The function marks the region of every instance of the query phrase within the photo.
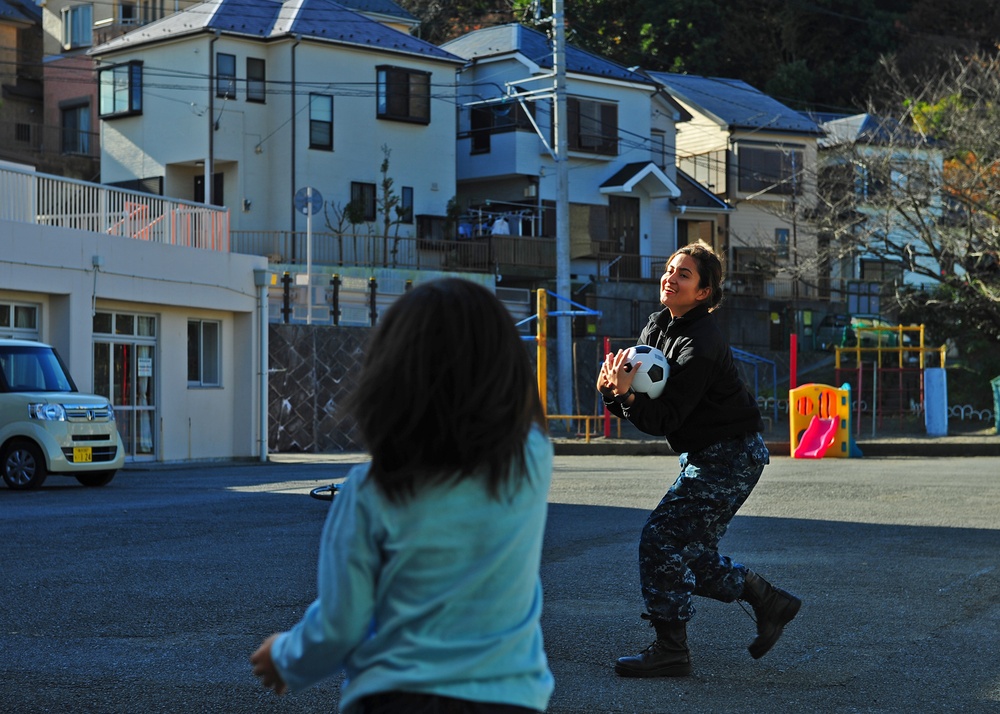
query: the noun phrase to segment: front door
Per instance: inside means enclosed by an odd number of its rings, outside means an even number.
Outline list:
[[[609,238],[612,245],[617,247],[619,258],[611,268],[610,277],[637,278],[641,277],[641,263],[639,253],[639,234],[640,202],[637,197],[609,196]]]
[[[141,460],[155,458],[156,442],[156,372],[155,368],[156,318],[152,316],[98,311],[94,319],[94,392],[110,399],[114,408],[117,423],[128,457]]]

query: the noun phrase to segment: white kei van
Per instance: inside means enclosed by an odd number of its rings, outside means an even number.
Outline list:
[[[49,474],[72,476],[85,486],[103,486],[109,483],[124,463],[125,451],[116,424],[112,406],[106,397],[79,393],[61,359],[50,345],[26,340],[0,339],[0,475],[9,488],[22,490],[40,487]]]

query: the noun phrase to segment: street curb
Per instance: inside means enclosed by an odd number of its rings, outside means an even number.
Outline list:
[[[1000,440],[992,439],[980,441],[972,439],[950,440],[946,437],[939,440],[925,439],[886,441],[856,442],[863,457],[943,457],[947,458],[962,457],[1000,457]],[[582,440],[553,440],[555,454],[559,456],[603,456],[610,455],[633,456],[653,455],[676,456],[676,452],[670,449],[665,442],[641,440],[629,441],[622,440],[606,441],[602,438],[595,438],[588,443]],[[790,456],[790,441],[765,441],[772,456]]]

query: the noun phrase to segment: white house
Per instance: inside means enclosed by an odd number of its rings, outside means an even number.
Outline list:
[[[391,216],[400,235],[415,235],[419,216],[444,216],[455,191],[455,72],[463,60],[439,48],[329,0],[278,3],[273,0],[209,0],[110,41],[90,51],[99,61],[102,182],[231,208],[233,231],[285,231],[306,229],[306,215],[295,207],[295,194],[310,187],[323,197],[332,223],[353,201],[370,225],[382,225],[383,178],[390,179],[400,213]],[[279,256],[284,261],[303,259],[299,256]],[[388,156],[388,171],[379,171]]]
[[[35,142],[43,148],[46,161],[39,163],[55,173],[93,181],[98,175],[100,154],[97,82],[94,59],[86,54],[89,49],[143,26],[188,8],[196,3],[191,0],[39,0],[40,17],[44,32],[44,64],[35,71],[44,72],[43,109],[45,131]],[[409,32],[419,24],[416,18],[390,0],[345,0],[341,4],[404,32]]]
[[[79,390],[106,395],[112,402],[129,461],[179,461],[266,457],[266,324],[267,263],[265,258],[229,253],[225,241],[225,211],[35,173],[29,169],[0,165],[0,335],[52,343],[65,359]]]
[[[683,119],[683,111],[648,77],[569,45],[566,50],[567,122],[572,273],[586,277],[648,278],[660,274],[663,259],[676,247],[676,225],[669,203],[680,196],[674,160],[675,123]],[[458,194],[462,217],[461,235],[473,239],[494,234],[497,221],[512,234],[554,237],[557,182],[554,155],[553,45],[543,33],[516,23],[473,31],[441,46],[468,61],[459,73]]]
[[[840,260],[831,267],[844,277],[847,309],[851,313],[877,313],[881,311],[883,292],[898,283],[914,286],[936,284],[929,276],[939,274],[941,267],[933,255],[942,249],[935,242],[937,231],[927,229],[927,224],[940,220],[944,211],[941,188],[943,181],[943,152],[939,146],[892,120],[864,114],[828,118],[820,124],[826,133],[819,143],[821,188],[830,207],[852,210],[848,238],[839,243]]]

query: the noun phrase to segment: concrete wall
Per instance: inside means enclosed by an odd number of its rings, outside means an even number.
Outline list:
[[[167,461],[251,457],[259,454],[260,338],[254,270],[267,268],[264,258],[158,244],[88,232],[0,221],[0,241],[6,247],[0,255],[0,298],[37,304],[40,308],[40,339],[55,345],[65,359],[81,391],[93,390],[93,310],[115,310],[156,315],[158,328],[155,358],[159,380],[155,397],[158,411],[156,460]],[[221,324],[222,386],[215,388],[189,388],[187,378],[187,324],[189,319],[218,320]],[[93,269],[94,255],[104,262],[99,271]]]

